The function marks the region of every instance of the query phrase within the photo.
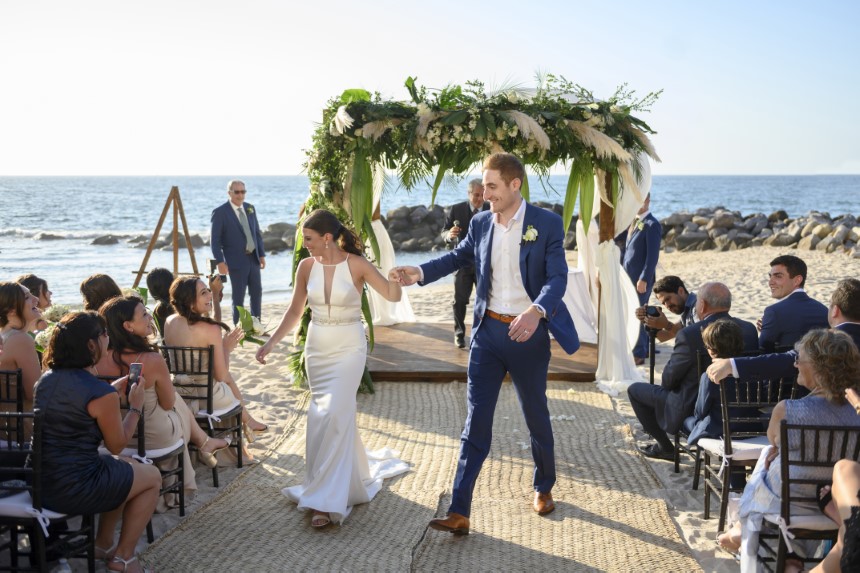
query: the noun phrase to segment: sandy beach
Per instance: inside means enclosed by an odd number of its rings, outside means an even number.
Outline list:
[[[707,280],[720,280],[728,285],[733,295],[732,315],[754,322],[771,300],[766,285],[766,277],[771,259],[784,252],[780,249],[762,247],[732,252],[662,253],[657,276],[672,274],[680,276],[692,291]],[[281,352],[272,356],[266,366],[258,365],[253,358],[256,346],[250,345],[236,349],[231,366],[255,416],[272,427],[271,431],[260,435],[251,448],[254,455],[264,460],[278,439],[280,421],[290,418],[301,403],[303,391],[292,387],[286,368],[287,349],[282,342]],[[704,520],[702,516],[703,490],[691,491],[691,463],[686,463],[679,474],[673,473],[671,462],[647,460],[660,486],[652,491],[654,498],[664,500],[679,535],[689,546],[694,557],[704,571],[734,571],[738,566],[732,557],[715,546],[717,519]],[[815,298],[826,303],[836,282],[841,278],[860,274],[860,262],[839,255],[811,252],[799,254],[810,266],[806,290]],[[409,297],[419,321],[448,322],[453,285],[431,286],[425,287],[409,287]],[[211,486],[211,478],[203,467],[198,470],[199,493],[188,505],[188,516],[210,503],[222,492],[230,489],[230,483],[244,471],[231,467],[222,467],[220,490]],[[648,436],[643,434],[624,394],[612,398],[615,419],[609,422],[625,424],[627,441],[648,441]],[[154,517],[156,535],[161,535],[181,523],[176,511]],[[672,351],[672,343],[658,343],[657,380]],[[273,326],[286,307],[285,303],[264,305],[264,322],[271,320]],[[145,550],[147,545],[143,539],[138,549]],[[647,369],[642,367],[643,378],[647,380]],[[569,260],[575,265],[575,253]]]

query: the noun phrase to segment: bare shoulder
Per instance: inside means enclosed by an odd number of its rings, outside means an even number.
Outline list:
[[[8,353],[18,349],[26,349],[31,348],[35,349],[35,343],[34,338],[24,331],[22,330],[13,330],[7,337],[4,343],[4,347]]]

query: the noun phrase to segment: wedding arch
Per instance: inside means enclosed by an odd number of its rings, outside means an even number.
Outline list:
[[[559,165],[570,173],[563,191],[563,228],[568,229],[578,201],[583,225],[587,233],[596,197],[600,197],[599,242],[612,242],[619,222],[625,228],[631,221],[615,222],[615,209],[620,198],[629,193],[641,204],[640,185],[643,172],[651,173],[646,158],[660,161],[648,136],[655,132],[633,113],[647,112],[662,92],[652,92],[640,98],[624,84],[605,100],[597,99],[592,92],[559,76],[544,75],[532,89],[513,87],[490,91],[478,80],[434,90],[418,85],[412,76],[404,82],[410,101],[390,100],[362,89],[350,89],[327,103],[304,165],[310,181],[310,193],[301,214],[321,207],[332,211],[379,255],[372,225],[374,189],[412,190],[420,185],[431,185],[431,205],[445,176],[464,177],[480,166],[487,155],[502,150],[518,155],[546,191],[550,172]],[[291,355],[290,369],[297,384],[306,381],[302,350]],[[296,344],[302,348],[311,314],[307,308],[296,334]],[[293,276],[300,260],[308,255],[297,232],[293,264]],[[365,293],[362,309],[368,325],[370,349],[373,344],[373,327]],[[533,187],[527,176],[521,192],[528,201]],[[373,392],[370,377],[366,370],[361,388]],[[600,311],[599,325],[606,323]]]

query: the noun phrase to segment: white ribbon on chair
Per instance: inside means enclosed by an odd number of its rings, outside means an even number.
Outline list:
[[[795,538],[795,536],[790,530],[788,525],[784,519],[780,515],[776,522],[785,541],[788,553],[793,553],[793,548],[790,540]]]
[[[32,507],[26,509],[27,513],[28,513],[34,517],[41,527],[45,537],[46,538],[50,537],[48,530],[48,528],[50,521],[47,516],[44,515],[43,512]]]
[[[153,461],[145,456],[140,456],[139,454],[135,454],[130,457],[135,460],[146,465],[150,465],[153,464]]]
[[[200,410],[197,414],[205,416],[208,420],[209,425],[211,430],[215,430],[213,423],[219,423],[222,421],[220,417],[214,414],[210,414]]]
[[[718,472],[718,479],[722,479],[725,470],[729,465],[730,459],[731,461],[732,455],[730,454],[722,454],[722,462],[720,468]]]

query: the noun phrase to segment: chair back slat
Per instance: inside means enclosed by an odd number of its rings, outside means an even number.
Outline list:
[[[169,371],[173,377],[173,383],[177,390],[183,397],[196,396],[206,401],[206,411],[213,412],[213,392],[214,376],[213,372],[214,346],[210,345],[206,347],[168,346],[161,346],[160,349],[168,366]],[[205,382],[197,381],[193,377],[200,377],[205,376]]]
[[[723,420],[724,452],[728,455],[732,454],[732,440],[749,438],[766,435],[771,411],[776,404],[787,397],[789,393],[783,380],[739,380],[727,377],[720,385],[721,408]]]
[[[827,483],[832,479],[833,466],[841,459],[848,459],[860,462],[860,426],[838,426],[790,424],[783,420],[780,427],[780,444],[782,484],[782,516],[790,526],[790,509],[792,503],[813,503],[817,502],[815,486]]]

